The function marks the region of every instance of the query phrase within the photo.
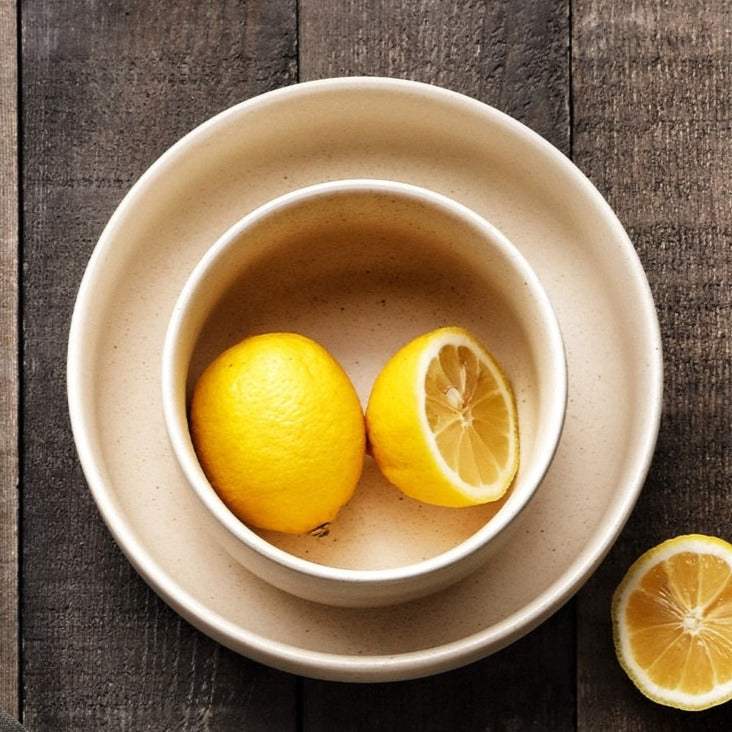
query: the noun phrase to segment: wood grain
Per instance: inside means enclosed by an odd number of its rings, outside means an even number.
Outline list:
[[[301,80],[346,75],[376,75],[404,77],[452,88],[500,108],[544,135],[566,153],[569,149],[569,11],[567,2],[418,2],[402,3],[354,1],[335,4],[304,0],[300,4],[300,76]],[[303,696],[303,728],[317,730],[384,730],[516,729],[573,730],[575,702],[574,610],[571,604],[544,625],[509,649],[466,668],[427,679],[388,685],[377,684],[353,688],[338,684],[305,680]],[[531,689],[531,693],[516,695],[516,688]]]
[[[562,150],[568,153],[569,139],[569,4],[568,0],[544,0],[538,4],[516,0],[469,1],[459,0],[416,0],[396,3],[385,0],[350,0],[340,3],[325,3],[318,0],[301,0],[299,13],[300,31],[300,80],[338,76],[367,75],[393,76],[436,84],[457,90],[497,107],[533,128]]]
[[[573,621],[571,607],[552,616],[538,629],[506,649],[484,660],[456,670],[423,679],[387,684],[374,684],[355,686],[305,680],[303,700],[303,729],[321,732],[344,732],[360,730],[377,730],[385,732],[431,732],[461,730],[573,730],[575,707]]]
[[[610,595],[632,561],[641,553],[662,540],[683,533],[710,533],[732,540],[732,514],[730,428],[732,288],[730,247],[732,238],[732,45],[730,41],[731,3],[692,4],[682,1],[639,3],[578,0],[573,4],[573,43],[574,157],[614,206],[634,242],[646,270],[659,312],[665,356],[665,405],[657,451],[640,500],[622,536],[605,563],[578,597],[578,725],[580,729],[721,729],[729,726],[729,709],[720,708],[698,715],[680,714],[645,700],[624,676],[614,658],[609,617]]]
[[[296,15],[294,3],[240,2],[191,3],[134,1],[118,2],[24,2],[21,7],[22,53],[24,233],[23,289],[24,365],[22,443],[24,484],[23,521],[23,720],[30,730],[171,730],[292,728],[296,717],[297,679],[240,658],[193,629],[152,593],[118,550],[99,517],[77,461],[67,417],[65,390],[65,357],[69,321],[82,273],[103,226],[130,185],[168,146],[199,123],[233,103],[296,80]]]
[[[18,576],[18,356],[18,228],[17,79],[17,54],[16,3],[11,0],[0,0],[0,425],[0,544],[0,663],[0,707],[15,717],[19,712],[18,685],[19,657]]]

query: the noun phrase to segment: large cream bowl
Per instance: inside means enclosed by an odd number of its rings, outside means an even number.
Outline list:
[[[522,124],[481,101],[434,85],[386,78],[340,78],[298,84],[249,99],[217,114],[181,139],[149,167],[120,202],[100,236],[81,282],[68,338],[68,388],[70,424],[89,491],[116,544],[148,585],[172,608],[202,632],[240,654],[290,672],[340,681],[392,681],[439,673],[490,655],[528,633],[576,593],[604,558],[626,522],[644,484],[657,438],[663,397],[663,363],[658,319],[643,267],[618,217],[585,175],[557,149]],[[209,514],[185,478],[172,451],[163,417],[160,377],[162,347],[174,304],[198,260],[225,231],[258,206],[301,187],[326,181],[365,177],[403,181],[445,194],[487,218],[513,242],[541,279],[561,326],[568,366],[567,412],[559,447],[539,490],[515,523],[502,547],[465,580],[416,601],[369,609],[347,608],[302,600],[258,578],[229,556],[202,526]],[[385,302],[382,318],[404,317]]]

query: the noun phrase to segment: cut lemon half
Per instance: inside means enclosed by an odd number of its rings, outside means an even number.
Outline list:
[[[642,693],[660,704],[687,710],[702,710],[732,699],[732,545],[718,538],[701,535],[684,535],[669,540],[643,554],[630,568],[613,596],[612,608],[615,648],[621,665]]]
[[[471,333],[460,327],[445,327],[418,337],[399,350],[387,363],[375,380],[366,411],[367,432],[373,458],[385,476],[408,496],[430,504],[455,507],[475,505],[497,500],[507,492],[517,471],[519,459],[518,419],[514,396],[509,380],[493,356]]]

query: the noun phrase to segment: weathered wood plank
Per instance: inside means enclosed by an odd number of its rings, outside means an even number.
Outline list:
[[[22,44],[24,233],[23,290],[24,365],[22,439],[23,461],[23,699],[25,723],[32,730],[174,730],[292,728],[296,719],[297,678],[270,670],[231,653],[192,628],[154,595],[119,552],[96,511],[77,462],[66,414],[65,361],[69,321],[82,273],[104,224],[129,186],[162,151],[197,124],[235,102],[295,80],[296,16],[294,1],[193,3],[132,1],[131,2],[23,2],[21,9]]]
[[[300,31],[300,80],[338,76],[367,75],[393,76],[432,83],[462,92],[493,105],[533,128],[566,153],[569,145],[569,82],[568,31],[569,0],[548,0],[538,3],[527,3],[520,0],[497,0],[493,2],[476,2],[429,0],[395,3],[384,0],[350,0],[340,3],[324,3],[317,0],[301,0],[299,13]]]
[[[649,702],[636,691],[615,660],[609,618],[610,594],[637,555],[664,539],[683,533],[709,533],[731,539],[730,518],[732,514],[730,428],[731,403],[732,243],[732,104],[729,91],[732,86],[732,6],[729,2],[696,4],[678,0],[637,3],[599,0],[576,0],[573,5],[574,158],[605,194],[628,229],[646,269],[659,311],[665,354],[665,408],[657,451],[643,494],[617,546],[578,598],[578,729],[721,729],[729,726],[729,708],[692,715],[675,712]]]
[[[424,0],[407,3],[371,2],[322,3],[317,0],[302,0],[300,7],[300,80],[346,75],[381,75],[414,79],[451,88],[492,104],[532,127],[564,151],[569,152],[569,60],[568,55],[569,3],[559,0],[537,3],[504,0],[492,3],[438,2]],[[303,695],[303,728],[317,730],[355,730],[522,729],[565,730],[574,728],[575,691],[574,609],[570,604],[544,625],[508,649],[470,667],[423,680],[356,687],[306,680]]]
[[[345,732],[361,730],[379,730],[385,732],[434,732],[451,730],[574,730],[574,625],[572,608],[566,608],[550,618],[538,629],[509,647],[485,660],[450,672],[422,679],[386,684],[373,684],[356,686],[305,680],[303,699],[303,729],[321,732]]]
[[[0,0],[0,425],[0,539],[0,657],[0,707],[12,715],[18,716],[19,631],[18,622],[18,344],[18,204],[17,125],[17,60],[16,3],[12,0]]]

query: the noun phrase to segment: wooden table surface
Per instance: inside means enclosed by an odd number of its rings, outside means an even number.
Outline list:
[[[730,476],[732,159],[732,4],[727,0],[264,0],[119,0],[0,0],[0,419],[0,706],[31,730],[655,730],[730,729],[730,708],[692,714],[656,706],[637,693],[614,659],[609,616],[610,595],[631,562],[645,549],[678,533],[703,532],[732,539]],[[607,199],[627,229],[645,268],[659,313],[665,360],[664,410],[656,454],[636,509],[605,561],[574,598],[533,632],[491,657],[455,671],[420,680],[360,685],[313,680],[270,669],[225,649],[180,618],[149,589],[115,545],[93,502],[77,461],[66,405],[65,364],[68,327],[80,279],[104,225],[128,188],[167,147],[196,125],[232,104],[269,90],[311,79],[356,74],[404,77],[449,87],[495,106],[534,129],[574,160]]]

